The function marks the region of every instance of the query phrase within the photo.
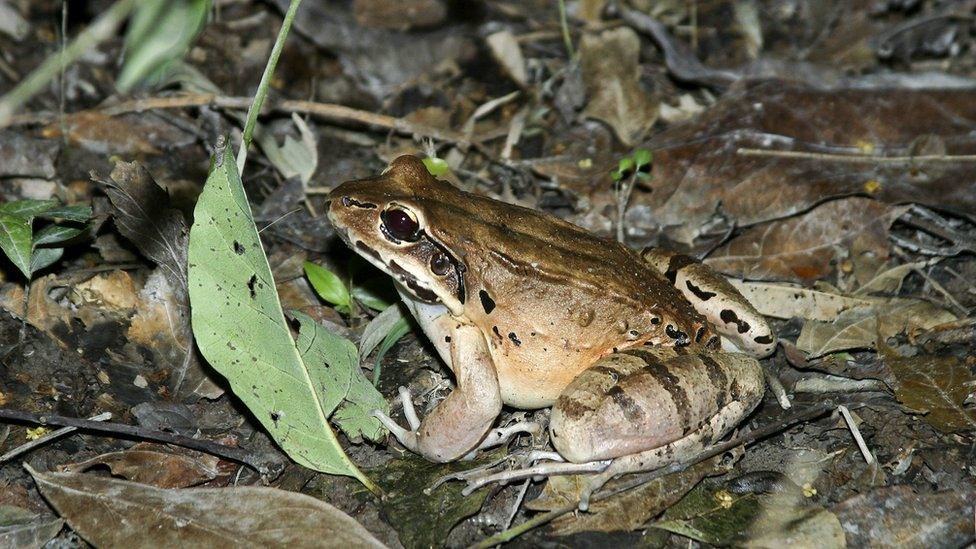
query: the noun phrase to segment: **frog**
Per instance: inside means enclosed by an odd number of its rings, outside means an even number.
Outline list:
[[[504,406],[524,410],[551,408],[547,434],[556,452],[548,454],[558,470],[592,472],[593,480],[581,497],[581,509],[591,493],[615,475],[655,469],[693,457],[728,434],[757,407],[765,392],[764,374],[757,360],[775,351],[776,338],[763,316],[723,277],[689,256],[658,248],[637,251],[550,214],[469,192],[432,176],[419,158],[408,154],[394,159],[380,175],[340,183],[328,195],[327,215],[337,235],[350,248],[393,279],[401,299],[454,377],[454,389],[421,420],[408,390],[399,388],[407,428],[380,411],[373,412],[402,446],[434,462],[449,462],[474,455],[478,450],[505,443],[523,433],[539,434],[540,424],[528,420],[503,428],[494,427]]]

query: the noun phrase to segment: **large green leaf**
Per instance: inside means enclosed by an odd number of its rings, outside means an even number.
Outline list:
[[[329,397],[328,376],[316,371],[323,365],[310,363],[298,350],[282,312],[275,285],[231,151],[226,148],[217,151],[205,186],[196,206],[189,246],[189,286],[193,331],[202,353],[214,368],[228,379],[232,389],[284,450],[298,463],[319,471],[356,477],[373,491],[378,488],[346,457],[327,420],[337,400]]]
[[[296,343],[303,361],[309,365],[314,385],[320,388],[323,409],[329,413],[336,410],[332,420],[353,440],[363,436],[377,442],[386,432],[381,423],[370,413],[374,410],[381,410],[388,413],[388,405],[385,399],[365,377],[359,367],[359,355],[355,345],[349,340],[330,332],[306,315],[293,310],[292,314],[299,324],[299,333]]]
[[[0,247],[13,264],[29,279],[31,275],[31,266],[32,240],[31,218],[16,214],[0,211]]]
[[[59,202],[55,199],[40,200],[34,199],[24,199],[0,204],[0,213],[15,215],[30,219],[52,209],[58,206]]]

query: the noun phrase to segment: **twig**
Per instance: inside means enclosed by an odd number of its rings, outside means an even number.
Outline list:
[[[838,162],[892,164],[934,162],[932,163],[976,162],[976,155],[915,155],[889,156],[821,153],[805,151],[775,150],[769,149],[739,148],[736,153],[742,156],[752,156],[831,161]]]
[[[236,448],[201,439],[196,439],[176,434],[119,423],[102,422],[63,416],[42,414],[10,409],[0,409],[0,420],[13,420],[45,425],[53,425],[68,426],[87,431],[128,436],[141,439],[171,444],[196,450],[250,466],[262,475],[270,474],[269,464],[259,456],[241,448]]]
[[[815,418],[832,410],[834,406],[830,403],[822,403],[796,412],[777,422],[742,435],[732,440],[713,446],[691,460],[671,465],[639,476],[630,482],[613,489],[596,493],[590,500],[592,502],[604,500],[642,485],[657,478],[683,470],[693,465],[742,445],[750,444],[779,432],[797,423]],[[469,549],[487,549],[495,545],[506,542],[536,527],[547,523],[563,515],[577,510],[578,504],[574,502],[534,517],[526,522],[489,537],[474,545]]]
[[[5,127],[12,118],[13,113],[44,88],[60,72],[61,67],[72,63],[98,43],[114,34],[119,25],[125,20],[137,3],[133,0],[119,0],[100,17],[81,33],[65,48],[50,56],[36,69],[7,94],[0,99],[0,128]]]
[[[837,407],[842,415],[858,446],[867,465],[871,465],[875,462],[875,458],[867,446],[854,420],[846,406],[841,405]]]
[[[560,21],[561,32],[565,47],[567,51],[567,56],[570,61],[574,61],[576,57],[569,29],[566,10],[565,0],[558,0],[558,5]]]
[[[246,120],[242,136],[242,142],[237,157],[237,165],[238,173],[242,175],[248,149],[252,141],[254,128],[270,87],[270,82],[285,42],[301,0],[292,0],[285,15],[263,73],[253,100],[248,109]]]
[[[78,428],[69,426],[56,430],[22,445],[0,456],[0,465],[19,455],[27,452],[50,441],[75,431]],[[90,421],[106,421],[112,417],[111,412],[105,412],[89,418]]]
[[[454,131],[437,129],[423,124],[414,123],[404,119],[352,108],[342,105],[301,100],[270,101],[264,110],[286,113],[308,114],[336,124],[357,124],[384,129],[407,135],[419,135],[441,141],[462,145],[473,145],[477,148],[478,144],[462,134]],[[93,112],[109,116],[155,109],[166,109],[210,106],[227,109],[247,109],[251,103],[251,98],[241,97],[220,96],[213,94],[183,94],[174,96],[151,97],[123,102],[97,109]],[[13,125],[41,124],[50,122],[56,115],[49,113],[30,113],[11,118],[8,124],[0,123],[0,128]]]

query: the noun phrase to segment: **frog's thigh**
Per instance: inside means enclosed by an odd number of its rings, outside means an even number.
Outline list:
[[[550,429],[553,443],[559,453],[572,462],[582,462],[615,458],[665,447],[684,439],[692,440],[703,435],[710,440],[719,440],[759,403],[764,390],[763,374],[755,359],[739,353],[708,352],[697,355],[666,356],[659,351],[632,349],[605,357],[581,374],[564,390],[553,407]]]
[[[758,357],[768,356],[775,350],[776,339],[765,319],[727,279],[707,266],[686,255],[658,248],[646,248],[640,255],[656,270],[662,273],[715,328],[719,333],[741,350]]]

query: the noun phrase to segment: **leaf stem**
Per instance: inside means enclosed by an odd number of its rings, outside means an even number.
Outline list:
[[[248,149],[253,139],[253,134],[257,119],[267,95],[270,82],[288,34],[300,4],[302,0],[292,0],[286,13],[253,100],[248,110],[240,148],[237,157],[237,165],[238,173],[242,175]]]
[[[136,0],[119,0],[115,4],[64,48],[48,57],[44,62],[7,94],[0,99],[0,127],[4,127],[12,117],[13,113],[38,93],[69,64],[73,62],[97,44],[114,34],[119,25],[125,20],[136,5]]]
[[[562,36],[570,61],[575,61],[576,56],[570,34],[567,17],[565,0],[559,0],[558,4]]]

